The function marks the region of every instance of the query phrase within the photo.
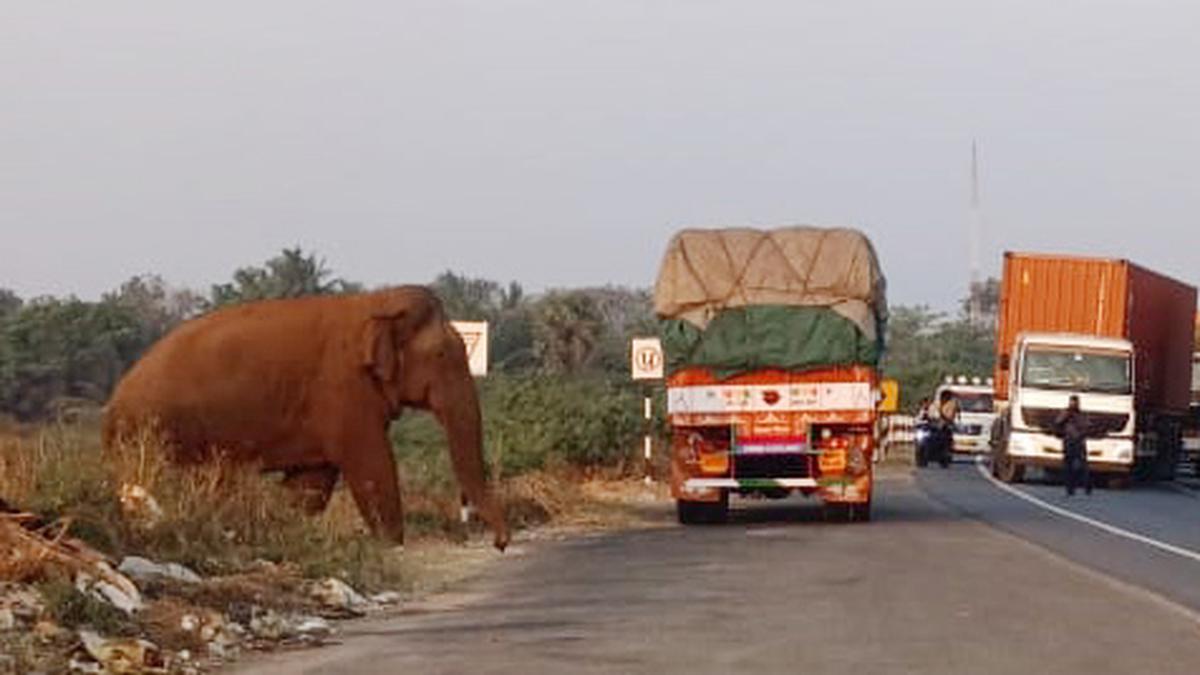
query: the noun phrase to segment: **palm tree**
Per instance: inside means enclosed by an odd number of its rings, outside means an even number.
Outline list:
[[[236,270],[232,283],[212,286],[212,305],[216,307],[256,300],[342,293],[360,290],[358,285],[349,283],[340,278],[330,278],[333,272],[327,268],[324,260],[313,254],[307,254],[299,247],[282,250],[281,254],[267,261],[264,267],[246,267]]]
[[[605,328],[603,319],[593,298],[582,292],[550,292],[536,304],[533,320],[535,352],[546,372],[571,373],[577,372],[589,364],[604,335]]]

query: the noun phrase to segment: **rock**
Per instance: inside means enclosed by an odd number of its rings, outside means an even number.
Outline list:
[[[317,617],[301,617],[296,625],[294,630],[298,637],[304,640],[318,643],[323,642],[332,636],[333,632],[332,626],[324,619]]]
[[[129,614],[139,611],[142,607],[142,600],[140,592],[133,584],[123,577],[114,573],[106,576],[123,581],[120,585],[104,579],[99,579],[85,572],[79,572],[75,579],[75,586],[79,591],[106,602]]]
[[[151,581],[163,579],[173,580],[188,583],[200,583],[204,580],[196,573],[185,566],[175,563],[156,563],[150,560],[135,556],[125,557],[118,568],[118,571],[140,581]]]
[[[343,581],[335,578],[329,578],[313,586],[309,594],[322,605],[325,609],[353,616],[359,616],[375,608],[375,604],[368,600]]]
[[[87,655],[103,668],[99,671],[116,674],[135,673],[166,673],[166,666],[163,655],[156,645],[145,640],[137,639],[108,639],[88,630],[80,630],[79,636]]]
[[[0,608],[0,632],[14,630],[17,626],[17,620],[11,609],[7,608]]]
[[[378,605],[387,606],[397,605],[401,603],[402,599],[402,595],[399,592],[389,591],[376,594],[370,597],[370,601]]]
[[[16,660],[14,656],[7,654],[0,654],[0,673],[13,673],[17,672],[16,667]]]

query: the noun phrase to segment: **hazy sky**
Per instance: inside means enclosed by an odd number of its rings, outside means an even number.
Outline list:
[[[205,287],[294,243],[320,252],[339,275],[371,283],[426,281],[443,269],[544,287],[601,284],[650,285],[667,238],[679,227],[698,225],[848,224],[864,228],[876,242],[895,302],[950,306],[966,285],[970,144],[978,138],[981,156],[985,272],[995,272],[1005,248],[1126,256],[1194,283],[1200,281],[1200,4],[1191,1],[965,0],[603,0],[304,2],[71,2],[0,0],[0,284],[26,296],[47,293],[94,297],[138,272],[157,271],[175,284]]]

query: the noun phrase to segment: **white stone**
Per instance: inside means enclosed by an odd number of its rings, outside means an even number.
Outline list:
[[[140,581],[150,581],[158,579],[167,579],[179,581],[186,583],[199,583],[204,580],[193,571],[182,565],[175,563],[159,563],[143,558],[134,556],[124,558],[117,570]]]

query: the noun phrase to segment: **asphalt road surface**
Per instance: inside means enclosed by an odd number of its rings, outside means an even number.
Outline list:
[[[868,524],[827,524],[813,501],[735,502],[735,515],[728,525],[684,528],[669,522],[670,511],[661,509],[662,527],[528,547],[524,554],[506,556],[485,575],[439,602],[390,618],[349,625],[342,645],[246,665],[246,673],[733,673],[1200,673],[1200,528],[1200,498],[1184,487],[1140,487],[1066,499],[1057,485],[1021,485],[1021,497],[993,485],[969,462],[948,469],[885,468],[879,478],[874,521]]]

